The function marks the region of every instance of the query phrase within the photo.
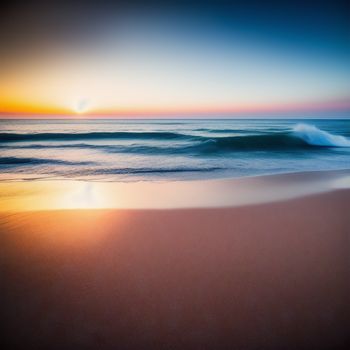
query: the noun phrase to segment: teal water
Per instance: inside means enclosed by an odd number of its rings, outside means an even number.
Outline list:
[[[160,180],[164,179],[179,180],[214,178],[224,178],[319,170],[350,169],[350,120],[301,119],[295,120],[261,120],[233,119],[231,120],[0,120],[0,180],[68,179],[111,181]]]

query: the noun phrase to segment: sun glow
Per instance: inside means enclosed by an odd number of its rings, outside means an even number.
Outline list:
[[[0,184],[0,192],[1,196],[0,205],[0,211],[26,211],[72,209],[96,209],[118,207],[118,197],[115,192],[113,197],[109,194],[110,190],[106,189],[103,185],[92,183],[76,181],[52,182],[39,181],[35,183],[17,182],[6,184]]]
[[[75,113],[80,114],[86,113],[89,109],[90,105],[90,99],[88,98],[81,98],[76,101],[74,106],[73,109]]]
[[[64,196],[59,199],[59,204],[58,206],[63,208],[70,209],[85,209],[102,208],[106,205],[104,196],[102,196],[93,183],[81,183],[80,185],[76,184],[75,188],[71,191],[67,191]]]

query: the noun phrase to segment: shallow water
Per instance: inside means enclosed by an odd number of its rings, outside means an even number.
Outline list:
[[[102,181],[170,180],[180,180],[236,177],[318,170],[350,169],[350,120],[275,120],[257,120],[235,119],[233,120],[4,120],[0,121],[0,180],[71,179]]]

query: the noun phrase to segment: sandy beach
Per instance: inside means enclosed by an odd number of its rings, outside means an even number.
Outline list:
[[[349,318],[349,306],[348,302],[350,269],[349,250],[350,222],[348,212],[350,205],[350,190],[341,188],[277,201],[227,207],[172,209],[84,209],[4,212],[0,215],[1,247],[1,308],[6,327],[6,336],[1,339],[8,348],[27,348],[28,344],[36,348],[67,349],[273,349],[344,349],[348,340]]]
[[[1,327],[0,350],[350,350],[350,20],[350,1],[338,0],[310,1],[174,0],[148,1],[29,0],[5,2],[0,11],[0,316]]]

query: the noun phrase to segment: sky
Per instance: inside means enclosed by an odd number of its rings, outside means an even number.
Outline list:
[[[96,116],[120,117],[125,116],[266,116],[350,116],[350,8],[346,1],[217,1],[138,1],[119,2],[102,0],[98,1],[14,1],[2,3],[0,10],[0,116],[7,117],[55,116],[60,115],[87,117]]]

